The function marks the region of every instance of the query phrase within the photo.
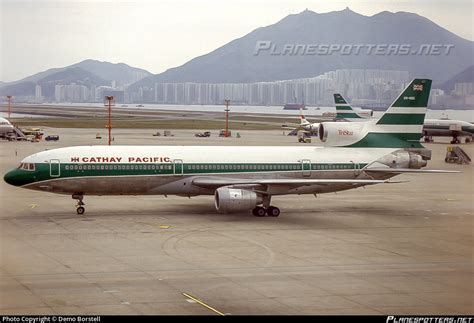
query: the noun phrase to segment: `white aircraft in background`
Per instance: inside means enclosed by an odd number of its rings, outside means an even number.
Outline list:
[[[466,121],[445,119],[425,119],[422,132],[423,132],[424,142],[433,142],[433,136],[446,137],[452,137],[451,144],[460,144],[460,137],[465,137],[466,143],[471,142],[474,135],[474,125]],[[342,96],[341,94],[334,94],[334,98],[336,107],[336,119],[341,120],[354,122],[371,120],[372,112],[370,115],[364,114],[350,106]]]
[[[13,133],[14,131],[14,127],[7,119],[0,117],[0,134],[1,136],[5,136],[10,133]]]
[[[433,142],[433,136],[444,137],[452,137],[451,144],[457,144],[461,143],[460,137],[465,137],[465,142],[468,143],[472,141],[474,136],[474,125],[468,122],[459,120],[443,119],[425,119],[423,130],[424,142]]]
[[[5,175],[3,180],[12,185],[29,189],[69,195],[78,200],[76,208],[79,215],[85,212],[83,198],[87,195],[175,195],[182,196],[213,195],[215,208],[222,213],[252,210],[255,216],[279,216],[280,209],[270,204],[273,196],[292,194],[314,194],[341,191],[386,182],[392,177],[402,173],[444,172],[422,169],[430,158],[430,152],[419,143],[432,80],[415,78],[380,119],[361,123],[335,122],[320,126],[319,131],[323,133],[326,142],[338,147],[307,146],[303,147],[287,146],[264,147],[259,146],[83,146],[62,148],[39,152],[23,159],[18,167]]]
[[[312,123],[307,120],[304,115],[302,109],[300,109],[300,124],[294,124],[290,125],[286,124],[282,125],[282,128],[290,130],[295,130],[302,131],[309,135],[314,134],[318,135],[319,123]]]

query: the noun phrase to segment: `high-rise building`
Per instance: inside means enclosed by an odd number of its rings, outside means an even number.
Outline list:
[[[36,85],[35,88],[35,101],[38,102],[42,102],[43,100],[42,91],[42,87],[40,85]]]

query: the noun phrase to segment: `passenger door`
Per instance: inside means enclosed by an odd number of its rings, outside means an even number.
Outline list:
[[[59,177],[60,175],[60,161],[57,159],[51,159],[49,163],[50,165],[50,177]]]
[[[175,176],[182,176],[183,174],[183,161],[180,159],[177,159],[173,160],[173,172]]]
[[[306,159],[301,161],[302,176],[304,177],[308,177],[311,176],[311,161]]]

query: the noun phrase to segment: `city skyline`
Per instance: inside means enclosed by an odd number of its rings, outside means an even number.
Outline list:
[[[196,83],[192,82],[174,83],[155,83],[153,87],[140,87],[136,90],[132,90],[125,86],[117,86],[115,80],[109,85],[98,86],[94,85],[88,87],[77,83],[63,84],[57,84],[54,89],[54,97],[42,97],[42,86],[36,85],[34,96],[17,97],[17,102],[44,103],[85,103],[102,102],[105,96],[114,96],[117,103],[177,104],[182,105],[216,105],[223,104],[224,100],[228,99],[235,105],[268,106],[281,106],[287,103],[302,103],[308,106],[331,106],[333,102],[333,93],[339,93],[346,97],[356,106],[368,106],[378,108],[391,103],[405,86],[410,82],[412,77],[408,71],[387,70],[343,69],[327,72],[315,77],[310,78],[265,82],[241,83]],[[461,83],[454,83],[454,90],[447,92],[435,88],[431,89],[430,106],[443,107],[447,105],[453,107],[474,106],[474,83]]]
[[[0,81],[15,81],[34,73],[58,66],[66,66],[87,58],[91,58],[113,62],[124,62],[147,70],[154,74],[182,64],[191,59],[209,52],[233,39],[238,38],[259,27],[273,24],[288,15],[300,12],[306,9],[321,13],[343,9],[347,6],[358,13],[369,16],[384,10],[395,11],[408,11],[420,14],[460,36],[472,40],[472,30],[466,21],[472,21],[472,3],[468,1],[459,1],[456,6],[449,5],[448,1],[431,1],[428,7],[426,1],[411,2],[402,0],[396,3],[384,1],[335,1],[330,3],[299,1],[289,3],[277,2],[269,6],[269,1],[252,2],[244,1],[244,3],[231,1],[224,4],[213,0],[207,0],[198,4],[185,1],[174,4],[170,2],[155,4],[149,1],[142,1],[133,3],[102,1],[93,3],[79,2],[69,3],[62,1],[17,2],[1,1],[2,33],[1,68]],[[31,60],[31,53],[35,53],[35,59]],[[221,25],[225,28],[214,28]]]

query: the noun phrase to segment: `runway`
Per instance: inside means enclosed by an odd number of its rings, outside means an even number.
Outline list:
[[[273,202],[283,213],[277,218],[258,218],[249,214],[218,214],[214,209],[212,197],[168,197],[158,196],[86,197],[87,213],[83,216],[77,216],[71,197],[15,188],[1,181],[0,244],[0,314],[184,314],[207,315],[234,314],[472,314],[474,310],[474,258],[474,174],[472,165],[464,166],[444,163],[446,143],[425,144],[434,152],[427,168],[461,170],[461,174],[417,174],[397,176],[395,180],[408,180],[408,183],[384,184],[327,195],[274,197]],[[192,130],[173,130],[174,137],[152,137],[152,130],[114,129],[114,144],[171,145],[299,145],[294,137],[283,136],[281,131],[240,131],[242,138],[218,138],[214,130],[210,138],[194,138]],[[103,130],[103,139],[94,139],[98,129],[45,129],[45,133],[60,135],[59,142],[0,142],[1,174],[17,166],[22,158],[41,150],[74,145],[106,144],[107,139]],[[473,157],[474,144],[462,146]]]

